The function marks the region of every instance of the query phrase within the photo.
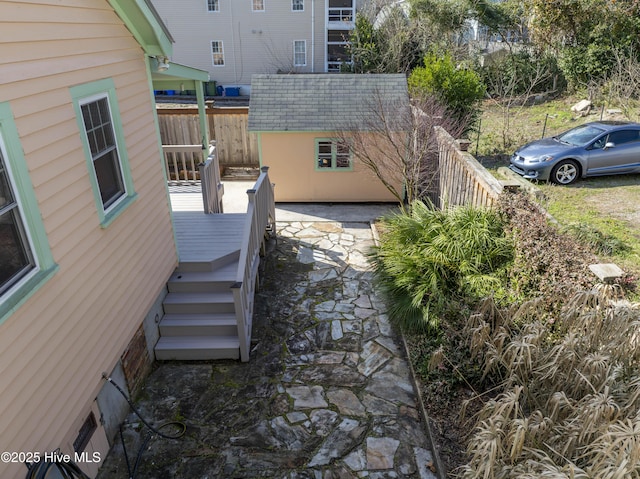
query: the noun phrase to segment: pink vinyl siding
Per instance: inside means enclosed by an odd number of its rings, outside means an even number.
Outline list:
[[[177,261],[170,214],[154,118],[154,108],[142,49],[105,0],[46,2],[0,2],[0,100],[11,108],[53,257],[60,270],[0,325],[0,415],[5,419],[0,426],[0,448],[4,451],[51,451],[59,447],[67,454],[102,384],[102,371],[111,371],[164,286]],[[136,200],[105,229],[100,225],[69,87],[107,78],[113,79]],[[0,464],[0,478],[24,477],[27,469],[21,464]],[[106,455],[104,440],[97,434],[92,445]]]

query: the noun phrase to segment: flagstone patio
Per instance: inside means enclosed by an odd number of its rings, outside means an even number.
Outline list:
[[[384,312],[384,305],[374,292],[366,254],[374,242],[369,222],[295,221],[278,224],[278,242],[264,259],[261,271],[261,288],[257,294],[251,362],[219,361],[191,363],[160,363],[148,379],[136,404],[144,418],[155,424],[177,420],[186,424],[186,435],[174,440],[155,437],[145,446],[145,428],[133,413],[129,416],[122,432],[131,463],[143,445],[137,476],[141,479],[186,478],[246,478],[269,477],[287,479],[398,478],[432,479],[438,477],[433,456],[402,345]],[[100,472],[99,479],[129,478],[122,444],[117,440]]]

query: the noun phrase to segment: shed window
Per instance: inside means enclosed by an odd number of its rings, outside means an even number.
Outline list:
[[[335,139],[318,139],[316,142],[316,169],[323,171],[350,171],[352,168],[352,159],[351,148],[349,144],[343,140]]]

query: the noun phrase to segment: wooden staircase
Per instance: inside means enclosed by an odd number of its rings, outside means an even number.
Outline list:
[[[275,235],[275,199],[273,185],[268,178],[268,167],[264,166],[254,188],[247,190],[247,213],[211,213],[219,202],[215,198],[217,189],[213,188],[213,207],[204,202],[208,214],[202,214],[202,210],[175,205],[173,218],[179,262],[178,267],[168,282],[168,293],[163,301],[164,315],[159,324],[160,337],[155,347],[156,360],[188,360],[239,359],[244,362],[250,361],[251,339],[255,290],[257,284],[260,256],[266,237]]]
[[[168,293],[163,302],[164,316],[159,324],[160,338],[155,347],[156,360],[187,360],[240,359],[240,347],[233,293],[231,287],[236,281],[240,251],[235,251],[213,261],[197,261],[181,262],[168,282]]]

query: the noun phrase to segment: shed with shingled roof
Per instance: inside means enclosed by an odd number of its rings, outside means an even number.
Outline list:
[[[400,130],[410,108],[406,77],[402,74],[267,74],[252,76],[248,129],[258,136],[260,163],[270,167],[269,173],[276,186],[276,200],[282,202],[364,202],[395,201],[393,197],[379,179],[365,166],[357,161],[344,134],[349,131],[370,132],[375,135],[385,128]]]

